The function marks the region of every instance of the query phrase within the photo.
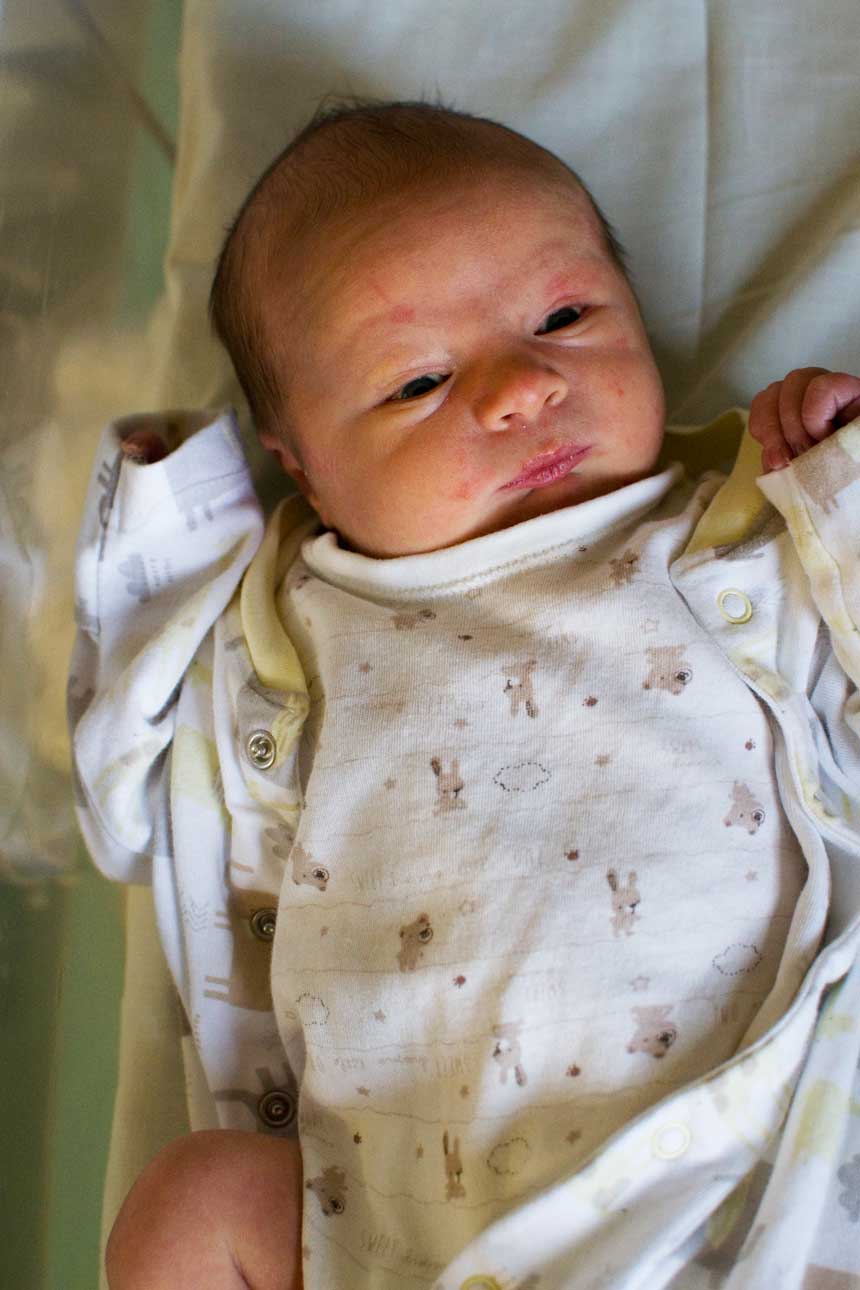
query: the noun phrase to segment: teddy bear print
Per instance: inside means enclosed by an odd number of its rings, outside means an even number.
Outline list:
[[[324,866],[315,861],[311,853],[305,850],[301,844],[295,843],[292,849],[292,879],[295,884],[314,885],[319,891],[325,891],[331,872]]]
[[[666,690],[675,695],[680,694],[692,679],[692,670],[684,658],[685,645],[672,645],[668,646],[645,647],[650,663],[650,670],[641,687],[647,690],[653,688]]]
[[[629,584],[638,570],[639,554],[628,548],[620,558],[609,560],[611,571],[610,579],[613,585],[617,587]]]
[[[508,669],[503,670],[503,674],[508,678],[504,692],[511,695],[511,716],[516,717],[522,704],[528,717],[535,718],[538,714],[538,709],[534,700],[532,673],[536,665],[536,660],[532,658],[520,663],[515,663]]]
[[[619,886],[618,875],[614,869],[610,869],[607,874],[607,881],[610,888],[613,912],[612,921],[613,930],[616,937],[625,931],[628,936],[633,934],[635,921],[638,917],[636,910],[641,900],[641,895],[636,885],[637,875],[635,871],[630,871],[625,887]]]
[[[660,1060],[677,1039],[677,1027],[667,1019],[673,1005],[657,1005],[632,1007],[636,1028],[635,1032],[627,1047],[628,1053],[644,1052]]]
[[[331,872],[324,866],[314,860],[312,854],[304,849],[300,843],[291,844],[292,835],[286,827],[280,826],[265,829],[265,836],[269,838],[273,855],[283,860],[292,859],[292,879],[295,884],[312,885],[321,891],[325,891]]]
[[[459,796],[465,784],[460,775],[458,758],[453,758],[451,762],[451,770],[443,771],[439,757],[432,757],[430,764],[437,781],[437,802],[433,812],[434,815],[465,808],[467,802]]]
[[[463,1167],[460,1152],[460,1142],[459,1137],[455,1138],[453,1149],[450,1147],[448,1130],[443,1133],[444,1166],[446,1177],[446,1200],[465,1198],[466,1191],[461,1182]]]
[[[347,1189],[346,1177],[343,1170],[335,1166],[329,1166],[317,1177],[306,1182],[306,1188],[313,1191],[320,1203],[323,1214],[327,1216],[334,1214],[342,1214],[346,1208],[344,1194]]]
[[[733,805],[723,820],[725,826],[739,825],[746,828],[747,832],[751,835],[756,833],[765,819],[765,812],[763,806],[755,797],[746,784],[735,781],[732,790]]]
[[[391,620],[397,630],[412,630],[421,623],[431,621],[436,618],[436,613],[428,609],[425,609],[414,613],[403,612],[393,615]]]
[[[411,923],[400,928],[399,934],[402,943],[397,955],[398,963],[401,971],[412,971],[416,969],[419,959],[423,957],[424,946],[433,939],[433,929],[430,923],[429,917],[426,913],[422,913]]]
[[[493,1033],[498,1040],[494,1047],[492,1055],[500,1067],[500,1083],[507,1084],[508,1070],[513,1070],[517,1086],[525,1086],[527,1082],[527,1075],[521,1061],[522,1053],[520,1042],[517,1037],[522,1027],[521,1021],[493,1025]]]

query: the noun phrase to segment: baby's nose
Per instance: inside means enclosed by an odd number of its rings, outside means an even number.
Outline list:
[[[502,362],[488,375],[485,387],[478,398],[475,411],[479,423],[487,430],[509,430],[521,428],[523,419],[528,423],[538,419],[546,407],[559,405],[567,395],[568,387],[563,377],[551,368],[528,359],[512,358]]]

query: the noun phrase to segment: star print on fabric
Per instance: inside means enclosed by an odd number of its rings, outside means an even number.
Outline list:
[[[418,1145],[416,1148],[416,1159],[422,1159],[424,1154],[424,1149],[422,1145]]]
[[[460,1097],[468,1097],[470,1093],[469,1085],[462,1085],[460,1091]]]
[[[747,881],[752,882],[757,880],[758,876],[756,871],[750,870],[745,875]]]
[[[566,1139],[569,1143],[573,1144],[579,1140],[582,1135],[580,1130],[572,1130],[566,1135]]]
[[[465,984],[466,980],[465,976],[459,975],[453,979],[453,983],[456,987],[460,988]]]
[[[581,1074],[581,1068],[577,1065],[573,1064],[567,1068],[566,1075],[571,1077],[575,1077]]]
[[[633,979],[630,983],[633,990],[638,991],[646,990],[651,980],[647,976],[641,975]]]
[[[388,778],[384,783],[384,787],[389,790],[394,788],[397,783],[396,779],[392,778]]]
[[[359,672],[364,673],[369,673],[372,669],[370,662],[364,662],[360,664],[359,663],[358,668]]]
[[[754,750],[756,746],[754,739],[749,739],[745,742],[744,746],[746,750]]]
[[[577,860],[579,857],[579,850],[572,850],[565,853],[568,860],[573,861]]]
[[[354,1143],[359,1144],[363,1141],[360,1133],[356,1132],[353,1136]]]
[[[370,1096],[370,1090],[362,1085],[357,1088],[357,1092],[363,1096]]]
[[[373,1014],[375,1019],[381,1022],[386,1021],[386,1015],[382,1009],[379,1009]]]
[[[320,935],[323,936],[327,935],[329,930],[327,926],[323,926],[320,930]]]

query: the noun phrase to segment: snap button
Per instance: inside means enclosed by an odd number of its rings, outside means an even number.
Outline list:
[[[271,767],[275,761],[276,751],[275,741],[267,730],[257,730],[247,738],[246,749],[249,759],[257,769],[265,770]]]
[[[272,1089],[261,1098],[258,1104],[258,1114],[263,1123],[272,1128],[283,1128],[292,1122],[296,1113],[296,1103],[294,1098],[287,1092],[281,1089]]]
[[[731,623],[738,624],[746,622],[752,617],[753,611],[752,604],[744,592],[733,588],[727,588],[720,592],[717,598],[718,606],[722,615]]]
[[[675,1123],[661,1126],[655,1133],[652,1140],[652,1145],[655,1155],[662,1159],[669,1160],[678,1158],[688,1150],[691,1140],[690,1130],[685,1124]]]
[[[471,1276],[461,1284],[460,1290],[502,1290],[501,1286],[493,1276],[479,1275],[475,1276]]]
[[[255,911],[250,921],[251,930],[256,938],[263,941],[272,941],[275,933],[277,912],[275,908],[263,908]]]

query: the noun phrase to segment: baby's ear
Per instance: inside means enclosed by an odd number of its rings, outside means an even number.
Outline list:
[[[281,466],[288,474],[292,474],[293,470],[300,467],[297,459],[282,437],[273,432],[262,431],[257,435],[261,446],[275,456]]]
[[[258,436],[261,446],[275,457],[283,470],[296,484],[302,494],[327,523],[307,475],[298,459],[282,437],[273,432],[263,431]]]

